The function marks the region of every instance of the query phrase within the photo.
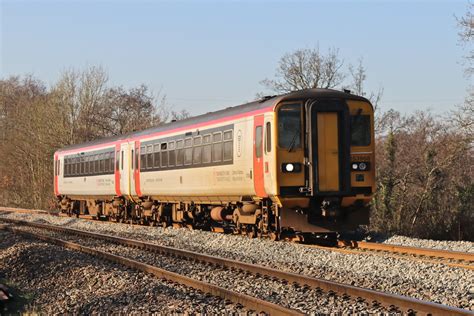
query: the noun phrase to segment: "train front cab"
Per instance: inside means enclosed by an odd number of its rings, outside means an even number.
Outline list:
[[[338,231],[349,231],[357,229],[359,225],[367,225],[369,217],[368,205],[375,189],[373,109],[370,103],[361,97],[348,98],[316,98],[307,100],[282,102],[276,107],[277,135],[277,173],[279,192],[279,199],[282,205],[280,212],[280,227],[302,232],[324,233]]]

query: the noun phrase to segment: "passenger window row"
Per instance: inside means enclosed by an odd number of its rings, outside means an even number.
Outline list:
[[[199,167],[210,166],[214,164],[222,164],[226,162],[231,162],[233,158],[233,130],[226,130],[192,137],[191,136],[180,139],[163,142],[158,142],[145,145],[140,148],[140,170],[144,171],[149,170],[181,168],[190,166]]]
[[[108,174],[114,174],[114,151],[110,151],[108,152],[96,153],[92,152],[88,153],[82,155],[66,156],[64,162],[64,177],[73,177],[90,176]]]

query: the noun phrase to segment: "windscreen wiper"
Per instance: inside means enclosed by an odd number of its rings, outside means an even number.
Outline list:
[[[292,139],[290,144],[288,148],[288,152],[291,152],[296,143],[297,137],[301,131],[297,130]]]

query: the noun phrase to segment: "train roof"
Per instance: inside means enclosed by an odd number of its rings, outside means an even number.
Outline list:
[[[356,95],[336,90],[315,88],[316,89],[305,89],[285,94],[266,97],[249,103],[230,107],[220,110],[200,115],[177,121],[171,122],[142,130],[114,136],[106,137],[87,142],[70,145],[57,150],[57,152],[66,151],[115,142],[117,141],[129,139],[174,129],[220,119],[231,116],[265,109],[277,105],[280,101],[285,101],[319,97],[326,98],[341,98],[366,101],[370,103],[367,99]]]

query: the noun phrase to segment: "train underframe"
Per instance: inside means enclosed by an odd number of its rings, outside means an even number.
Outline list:
[[[197,229],[244,234],[251,238],[260,237],[265,237],[273,240],[288,239],[326,243],[330,244],[337,241],[340,233],[353,233],[363,225],[368,225],[369,208],[361,205],[346,208],[342,208],[329,203],[325,200],[313,200],[309,208],[298,208],[280,207],[270,199],[264,199],[257,201],[241,201],[224,204],[211,204],[188,202],[160,202],[151,198],[147,198],[136,201],[131,201],[122,197],[106,197],[94,199],[87,197],[75,197],[59,196],[58,201],[58,207],[62,212],[71,216],[85,215],[93,219],[99,219],[127,223],[167,227],[172,225]]]

